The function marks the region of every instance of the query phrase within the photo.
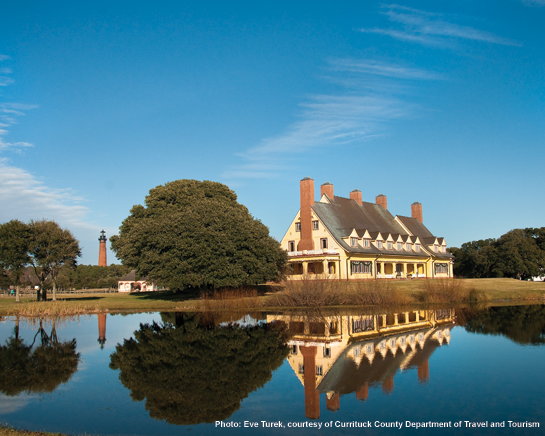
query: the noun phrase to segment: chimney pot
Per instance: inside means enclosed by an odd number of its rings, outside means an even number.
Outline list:
[[[379,194],[376,198],[376,204],[382,206],[386,211],[387,209],[387,197],[383,194]]]
[[[422,204],[418,202],[414,202],[411,206],[411,214],[412,218],[416,218],[417,219],[422,223],[423,223]]]
[[[321,185],[321,196],[322,198],[325,193],[331,200],[334,198],[334,189],[333,184],[329,183],[331,182],[327,182]]]
[[[362,203],[362,194],[360,190],[354,189],[354,190],[350,192],[350,199],[355,200],[361,207]]]

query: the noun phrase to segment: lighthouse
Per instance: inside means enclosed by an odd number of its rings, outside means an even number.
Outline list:
[[[107,239],[105,235],[105,230],[101,230],[101,236],[97,239],[99,239],[99,259],[98,266],[107,266],[106,243]]]

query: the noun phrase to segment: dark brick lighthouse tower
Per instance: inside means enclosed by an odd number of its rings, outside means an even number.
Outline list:
[[[106,243],[107,239],[105,235],[105,231],[103,230],[101,231],[101,235],[99,238],[99,261],[98,266],[107,266],[106,247]]]

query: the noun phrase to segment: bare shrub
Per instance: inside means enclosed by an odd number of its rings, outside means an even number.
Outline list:
[[[202,301],[198,308],[199,309],[207,311],[223,309],[246,309],[259,307],[263,305],[258,297],[258,293],[256,289],[249,289],[240,287],[234,289],[228,288],[224,288],[202,293],[201,294]]]
[[[424,281],[423,287],[421,289],[416,295],[418,301],[426,303],[444,303],[465,302],[469,301],[472,302],[483,301],[487,299],[487,295],[484,293],[473,288],[468,288],[462,279],[429,279]]]
[[[365,280],[352,283],[347,296],[350,301],[350,304],[361,305],[382,305],[407,304],[414,301],[406,294],[396,289],[395,288],[390,281],[387,281],[374,279],[372,280]]]
[[[342,298],[338,291],[339,284],[343,283],[326,275],[305,275],[299,280],[290,280],[286,282],[283,290],[273,295],[270,300],[271,304],[275,306],[292,307],[316,307],[336,305],[343,303]]]

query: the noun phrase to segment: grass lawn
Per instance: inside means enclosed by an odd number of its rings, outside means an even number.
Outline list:
[[[0,316],[19,314],[28,316],[45,315],[70,315],[106,311],[166,311],[217,308],[221,310],[221,306],[207,304],[201,300],[201,292],[197,291],[174,293],[168,291],[149,293],[136,293],[132,294],[116,293],[58,294],[57,302],[37,303],[34,296],[26,296],[22,299],[22,303],[15,303],[14,297],[0,297]],[[499,279],[461,279],[465,287],[483,292],[487,300],[497,301],[508,300],[516,301],[521,300],[545,300],[545,282],[532,282],[501,278]],[[269,303],[270,296],[265,295],[265,291],[280,287],[268,287],[262,286],[252,298],[240,299],[239,309],[264,308],[273,308]],[[425,280],[394,280],[389,283],[403,293],[407,293],[411,297],[421,291],[425,284]]]

